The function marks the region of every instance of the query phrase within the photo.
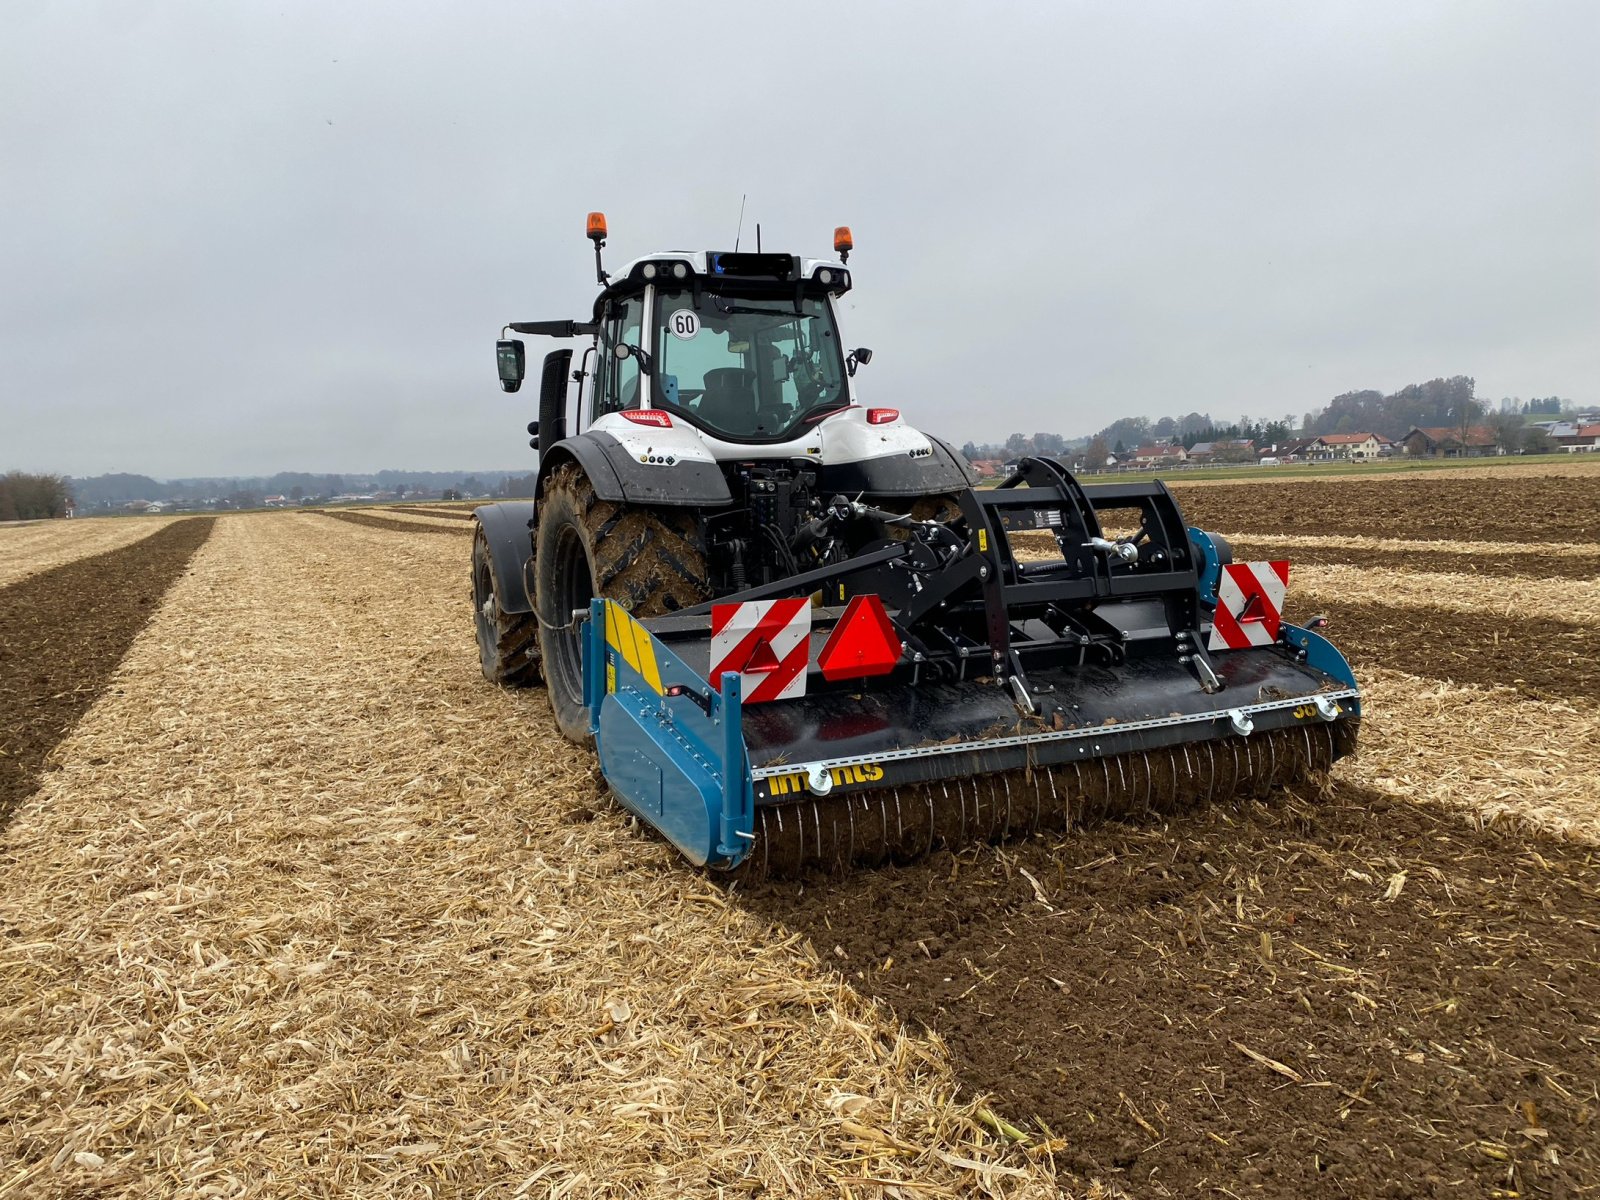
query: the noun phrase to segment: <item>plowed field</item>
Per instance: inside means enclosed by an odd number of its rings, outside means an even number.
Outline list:
[[[1600,684],[1594,673],[1600,474],[1219,485],[1180,492],[1189,521],[1226,532],[1251,556],[1291,558],[1291,611],[1326,611],[1367,692],[1362,754],[1338,765],[1325,790],[993,847],[851,877],[736,888],[695,874],[609,803],[589,754],[559,740],[540,694],[498,691],[481,682],[468,617],[466,554],[470,525],[444,513],[254,514],[178,524],[111,555],[91,544],[0,589],[0,778],[19,802],[0,843],[0,1196],[689,1195],[1577,1196],[1600,1190]]]

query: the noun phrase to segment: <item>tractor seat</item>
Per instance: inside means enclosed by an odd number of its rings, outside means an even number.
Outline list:
[[[716,368],[706,372],[704,378],[704,393],[696,410],[702,419],[716,430],[735,435],[747,435],[757,432],[757,405],[754,387],[754,372],[743,368]]]

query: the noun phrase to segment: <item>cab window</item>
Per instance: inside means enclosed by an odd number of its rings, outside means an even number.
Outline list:
[[[607,319],[602,325],[591,421],[603,415],[639,406],[641,373],[638,361],[635,357],[620,360],[615,357],[615,346],[623,344],[642,347],[643,298],[638,296],[614,301],[610,306]]]
[[[696,423],[727,440],[772,441],[791,436],[808,415],[848,403],[839,341],[831,310],[824,298],[762,297],[703,293],[697,306],[687,291],[659,291],[656,298],[655,339],[655,405],[683,413]]]

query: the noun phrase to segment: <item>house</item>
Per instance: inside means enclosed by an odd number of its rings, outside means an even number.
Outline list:
[[[1570,435],[1555,435],[1554,440],[1561,449],[1571,453],[1600,451],[1600,423],[1576,425]]]
[[[1292,462],[1299,461],[1308,457],[1310,445],[1317,439],[1307,438],[1296,438],[1263,450],[1259,454],[1277,457],[1282,462]]]
[[[1257,453],[1253,440],[1219,440],[1211,443],[1196,443],[1188,453],[1189,460],[1201,463],[1250,463],[1256,461]]]
[[[1463,437],[1461,430],[1453,427],[1414,427],[1401,439],[1400,444],[1405,454],[1412,457],[1437,457],[1454,458],[1492,455],[1498,452],[1496,435],[1491,428],[1483,426],[1470,426]]]
[[[1306,450],[1308,457],[1322,461],[1344,460],[1357,461],[1376,459],[1384,444],[1383,440],[1371,433],[1324,434],[1311,440]]]
[[[1181,444],[1156,444],[1139,446],[1132,453],[1131,458],[1136,467],[1151,467],[1186,461],[1189,456]]]

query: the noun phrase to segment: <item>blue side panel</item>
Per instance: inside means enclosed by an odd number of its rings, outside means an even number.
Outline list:
[[[1201,529],[1192,527],[1187,530],[1192,547],[1200,561],[1196,565],[1199,576],[1198,590],[1201,602],[1209,608],[1215,608],[1217,601],[1217,590],[1221,574],[1220,556],[1210,535]]]
[[[736,866],[748,853],[753,841],[753,786],[742,731],[738,676],[727,677],[735,685],[719,694],[616,603],[594,600],[583,638],[585,693],[602,771],[618,802],[657,829],[695,864],[724,869]]]
[[[1287,644],[1305,653],[1307,665],[1328,675],[1351,688],[1357,688],[1355,676],[1348,662],[1332,643],[1318,633],[1284,622],[1281,627],[1280,637]],[[1359,716],[1359,702],[1357,702],[1357,713]]]

